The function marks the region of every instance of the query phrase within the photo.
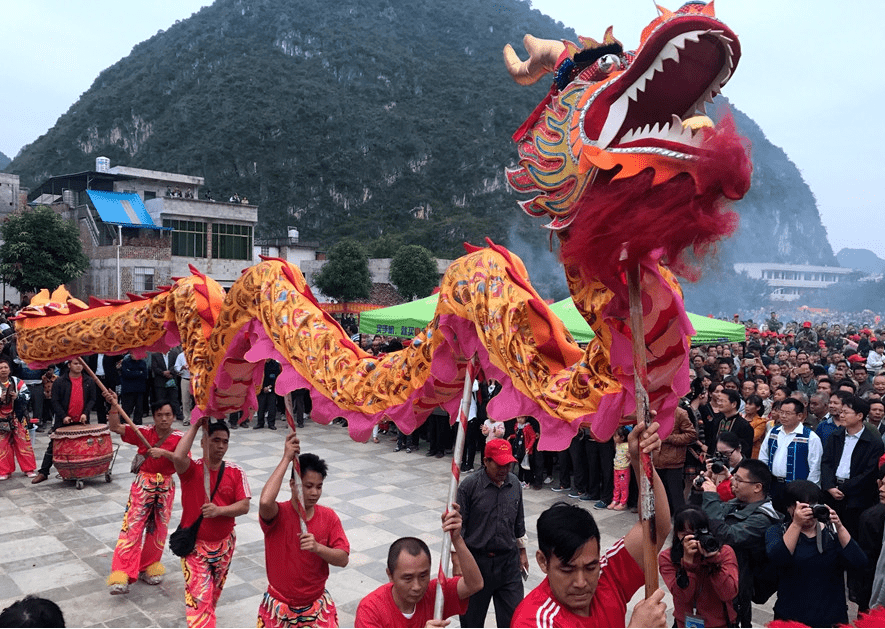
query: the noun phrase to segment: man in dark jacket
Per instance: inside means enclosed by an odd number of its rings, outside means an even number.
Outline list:
[[[732,547],[738,560],[739,574],[738,595],[734,602],[741,627],[751,627],[751,602],[753,591],[753,568],[762,564],[765,556],[765,535],[767,528],[781,520],[768,497],[772,474],[766,464],[754,459],[743,459],[732,474],[732,488],[735,498],[726,502],[722,501],[712,480],[708,479],[703,486],[703,509],[709,515],[711,532],[722,542]]]
[[[742,399],[736,390],[726,388],[719,393],[719,413],[713,418],[717,426],[716,434],[726,431],[735,433],[741,442],[742,450],[745,454],[753,452],[754,430],[747,420],[738,413]]]
[[[864,510],[876,504],[878,496],[877,480],[878,461],[885,451],[882,439],[877,431],[863,424],[869,410],[869,403],[855,396],[847,396],[840,413],[840,425],[826,442],[821,463],[821,488],[831,496],[831,504],[853,538],[859,538],[859,517]]]
[[[123,410],[133,421],[137,425],[141,425],[144,411],[148,372],[148,365],[146,359],[136,360],[131,354],[127,354],[121,364],[120,374],[121,394],[121,406]]]
[[[58,378],[53,384],[51,401],[54,417],[54,421],[50,434],[62,426],[81,423],[89,423],[89,417],[96,402],[96,386],[91,378],[83,377],[83,364],[79,358],[75,358],[68,364],[68,371]],[[50,439],[41,467],[36,477],[32,479],[32,484],[37,484],[47,480],[53,461],[53,441]]]

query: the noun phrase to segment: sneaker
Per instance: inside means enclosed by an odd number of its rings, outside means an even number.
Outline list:
[[[550,484],[553,482],[553,478],[550,476],[549,476],[545,478],[543,482],[545,484]]]
[[[571,487],[569,486],[558,486],[550,488],[552,491],[557,492],[570,491]]]
[[[610,506],[611,509],[617,511],[623,511],[627,510],[627,508],[626,504],[622,503],[615,503],[614,506]]]
[[[109,593],[112,595],[117,595],[126,594],[130,592],[129,584],[117,583],[109,586]]]
[[[401,451],[402,448],[400,446],[396,446],[398,447],[395,447],[394,452],[398,452]]]
[[[584,501],[592,501],[595,499],[588,493],[584,493],[586,494],[582,494],[579,498],[579,500]]]
[[[596,509],[605,509],[608,507],[608,503],[602,500],[600,500],[593,504],[593,508]]]
[[[5,474],[1,475],[0,476],[0,481],[3,481],[8,479],[9,477],[9,475]]]
[[[521,485],[522,489],[526,489],[529,487],[529,483],[525,482],[521,482]]]
[[[146,583],[150,585],[158,585],[162,583],[163,579],[162,575],[149,575],[143,571],[139,575],[139,579]]]
[[[579,491],[571,491],[568,495],[569,498],[573,498],[577,499],[581,497],[583,494]]]
[[[191,424],[191,422],[189,421],[183,421],[182,424],[184,426],[190,426]]]
[[[27,472],[26,475],[29,478],[34,478],[37,476],[37,472],[35,471],[29,471],[31,472]]]
[[[407,454],[408,453],[412,453],[412,448],[408,447],[406,449]]]

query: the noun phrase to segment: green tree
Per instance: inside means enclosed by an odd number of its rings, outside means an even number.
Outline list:
[[[399,248],[391,261],[390,274],[390,279],[402,296],[410,300],[430,295],[439,282],[439,277],[435,260],[427,249],[418,245],[406,245]]]
[[[404,245],[402,236],[398,234],[394,235],[384,234],[367,244],[368,252],[372,258],[392,258],[400,247]]]
[[[372,286],[371,278],[369,273],[367,256],[360,244],[354,240],[346,239],[337,243],[329,252],[328,261],[314,277],[314,281],[323,293],[332,298],[344,302],[369,297]]]
[[[39,206],[34,209],[10,216],[0,227],[3,243],[0,247],[0,273],[6,282],[16,288],[20,293],[45,288],[52,290],[82,275],[89,265],[89,260],[84,253],[77,228],[46,206]]]

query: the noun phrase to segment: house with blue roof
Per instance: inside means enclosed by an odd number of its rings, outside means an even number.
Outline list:
[[[245,201],[232,202],[212,199],[203,191],[204,179],[198,176],[121,166],[111,167],[107,158],[98,157],[95,170],[51,177],[29,192],[28,205],[48,205],[65,218],[77,223],[90,267],[84,276],[67,288],[80,299],[92,295],[101,298],[125,298],[126,293],[146,293],[171,282],[171,278],[190,274],[188,266],[192,265],[225,286],[231,285],[245,268],[253,264],[254,231],[258,218],[258,207]]]

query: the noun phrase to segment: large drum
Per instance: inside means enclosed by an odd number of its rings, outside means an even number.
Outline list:
[[[109,469],[114,454],[110,431],[106,424],[79,424],[60,427],[50,435],[53,442],[53,462],[61,477],[66,480],[78,480],[103,475],[109,480]]]

